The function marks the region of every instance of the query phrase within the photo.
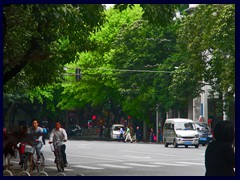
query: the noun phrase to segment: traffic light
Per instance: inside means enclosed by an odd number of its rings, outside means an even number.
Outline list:
[[[81,69],[80,68],[76,68],[76,74],[75,72],[76,76],[76,81],[79,81],[81,78]]]

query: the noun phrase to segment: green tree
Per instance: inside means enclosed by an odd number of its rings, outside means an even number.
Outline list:
[[[118,73],[118,77],[119,91],[124,99],[123,104],[123,109],[130,112],[134,117],[148,119],[149,112],[155,110],[156,105],[161,103],[161,107],[165,109],[170,106],[166,105],[165,101],[170,100],[169,96],[162,90],[169,86],[169,74],[172,70],[170,64],[166,65],[168,59],[174,51],[174,47],[176,40],[176,35],[174,35],[174,31],[178,23],[167,26],[161,27],[150,24],[146,21],[139,20],[134,22],[131,26],[122,29],[122,30],[117,37],[114,43],[114,51],[113,62],[117,69],[127,70],[131,70],[133,71],[121,72]],[[138,72],[137,70],[143,70],[142,72]],[[150,72],[154,70],[160,72]],[[160,98],[160,96],[165,98]]]
[[[93,106],[97,106],[101,105],[108,104],[109,101],[114,102],[115,105],[118,105],[119,101],[119,94],[116,87],[117,86],[116,81],[115,73],[105,69],[113,69],[115,68],[112,62],[112,54],[114,53],[112,49],[113,43],[122,26],[127,26],[133,22],[141,17],[142,12],[140,6],[136,6],[132,9],[128,9],[122,12],[114,9],[109,9],[106,13],[106,22],[102,25],[101,30],[95,33],[92,33],[90,39],[96,44],[98,48],[94,51],[90,51],[79,53],[77,54],[76,59],[79,60],[75,63],[67,65],[69,69],[68,73],[74,73],[76,67],[80,67],[82,72],[82,78],[80,82],[74,83],[70,82],[63,85],[64,89],[62,101],[59,103],[59,107],[63,108],[63,109],[75,107],[82,107],[87,104],[91,104]],[[72,77],[67,78],[73,80],[75,79]]]
[[[233,102],[233,96],[235,93],[235,5],[229,4],[216,4],[210,5],[199,5],[189,16],[185,17],[178,32],[178,51],[179,67],[174,76],[170,90],[172,94],[178,99],[191,97],[192,98],[196,97],[201,91],[201,87],[208,83],[212,88],[212,93],[219,93],[220,95],[225,94],[227,97],[227,103]]]
[[[38,85],[42,85],[53,82],[57,79],[63,70],[63,65],[69,62],[73,62],[77,51],[79,52],[91,48],[91,45],[87,38],[92,31],[103,22],[104,16],[103,14],[104,8],[101,4],[83,4],[79,5],[65,4],[60,5],[40,4],[30,4],[20,5],[5,5],[3,13],[4,17],[4,85],[11,80],[13,85],[20,80],[33,87]]]

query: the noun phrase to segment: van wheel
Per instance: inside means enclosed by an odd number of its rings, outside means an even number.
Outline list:
[[[195,148],[198,148],[199,147],[199,143],[198,145],[195,145]]]
[[[164,146],[167,147],[168,147],[168,142],[167,144],[166,139],[164,139]]]
[[[175,139],[174,140],[173,145],[176,149],[178,146]]]
[[[188,148],[188,145],[185,145],[185,148]]]

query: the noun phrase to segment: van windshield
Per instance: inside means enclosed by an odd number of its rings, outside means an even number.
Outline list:
[[[195,130],[196,129],[194,125],[192,124],[194,123],[188,122],[179,122],[175,123],[175,129],[178,130]]]
[[[120,126],[115,126],[113,130],[117,131],[121,129],[119,128],[123,128],[124,131],[124,127]]]

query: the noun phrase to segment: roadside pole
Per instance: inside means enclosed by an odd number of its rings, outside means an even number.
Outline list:
[[[156,143],[159,143],[158,139],[159,140],[158,126],[158,120],[159,122],[158,115],[158,104],[156,107]]]

